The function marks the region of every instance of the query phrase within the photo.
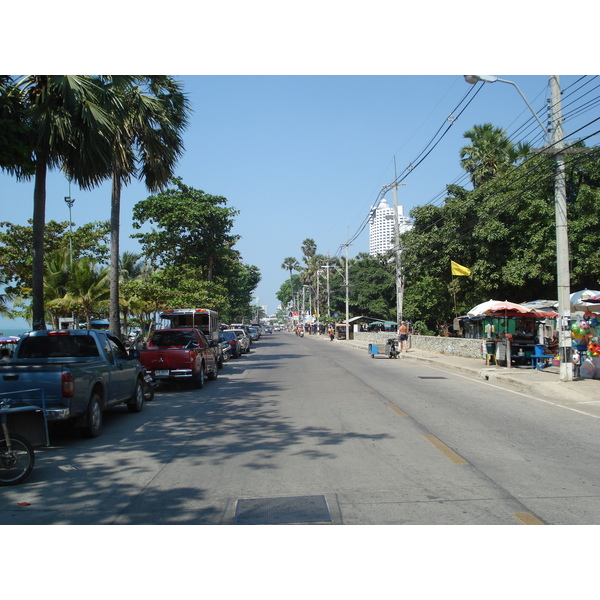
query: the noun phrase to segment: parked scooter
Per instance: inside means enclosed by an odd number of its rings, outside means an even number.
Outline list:
[[[145,402],[153,400],[154,396],[154,390],[156,383],[151,376],[147,371],[145,367],[142,367],[144,383],[143,390],[144,400]]]
[[[228,362],[231,357],[231,353],[229,344],[226,342],[222,342],[221,345],[223,358],[223,362]]]
[[[388,353],[389,358],[398,358],[399,352],[399,343],[398,339],[394,338],[388,338],[386,346],[386,350]]]

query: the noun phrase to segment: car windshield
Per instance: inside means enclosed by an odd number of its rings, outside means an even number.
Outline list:
[[[170,331],[158,331],[153,335],[152,342],[154,345],[159,347],[172,346],[182,347],[191,342],[197,342],[196,338],[192,332]]]
[[[55,357],[59,358],[78,357],[98,357],[99,353],[95,340],[87,335],[58,335],[54,336],[37,336],[25,337],[22,342],[19,351],[19,358],[44,358]]]

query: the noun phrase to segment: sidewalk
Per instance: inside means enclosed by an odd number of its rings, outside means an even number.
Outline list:
[[[399,360],[421,361],[438,368],[461,372],[468,376],[481,378],[487,381],[501,383],[543,399],[551,403],[595,417],[600,419],[600,380],[590,379],[577,379],[571,382],[562,382],[559,378],[559,368],[552,366],[541,370],[515,367],[509,368],[492,365],[486,366],[484,360],[437,353],[414,349],[410,349],[400,355]],[[314,339],[348,348],[352,347],[364,351],[365,360],[392,360],[381,354],[371,358],[367,351],[368,343],[357,340],[335,340],[331,343],[327,336],[306,335],[304,339]]]

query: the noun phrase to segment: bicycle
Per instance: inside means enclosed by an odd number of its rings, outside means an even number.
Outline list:
[[[0,448],[0,486],[16,485],[24,480],[32,471],[35,461],[34,446],[49,445],[48,433],[43,396],[42,390],[23,390],[22,392],[8,394],[0,394],[0,419],[1,425]],[[25,400],[14,397],[20,394],[25,394],[32,392],[42,392],[42,407],[29,403]]]

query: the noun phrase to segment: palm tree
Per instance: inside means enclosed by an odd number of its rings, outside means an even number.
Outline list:
[[[461,166],[469,173],[472,183],[475,188],[479,187],[497,175],[503,173],[519,159],[527,155],[530,149],[528,144],[512,144],[505,131],[488,123],[481,125],[476,125],[470,130],[466,132],[463,136],[472,142],[460,149]]]
[[[281,268],[285,270],[289,270],[290,276],[290,291],[291,297],[293,300],[293,289],[292,270],[301,271],[302,268],[299,263],[297,259],[293,257],[288,257],[284,259]]]
[[[65,298],[70,301],[72,309],[81,311],[86,320],[88,330],[91,329],[91,318],[102,306],[109,299],[109,267],[99,267],[95,260],[88,257],[82,257],[74,266],[73,275],[69,285],[69,291]]]
[[[301,248],[304,256],[304,261],[307,263],[311,257],[315,255],[317,247],[316,243],[313,238],[308,238],[303,241]]]
[[[8,308],[8,303],[13,299],[10,294],[2,293],[0,296],[0,315],[7,316],[11,316],[11,311],[9,307]],[[0,288],[4,290],[7,283],[6,279],[4,277],[0,277]]]
[[[48,76],[27,75],[12,85],[11,93],[18,95],[30,133],[29,142],[35,160],[32,265],[32,329],[45,329],[44,296],[44,243],[47,169],[60,167],[68,177],[84,189],[91,189],[107,177],[111,151],[108,141],[111,137],[114,121],[103,107],[108,106],[109,92],[99,79],[93,76],[65,75]],[[29,173],[20,173],[21,178],[29,178]]]
[[[119,245],[121,189],[134,177],[144,181],[149,191],[154,192],[164,188],[173,175],[176,163],[183,151],[182,133],[188,122],[189,104],[178,83],[170,76],[113,76],[110,85],[121,101],[121,106],[115,108],[115,116],[119,123],[111,140],[113,149],[112,172],[111,216],[110,300],[109,319],[111,333],[120,336],[119,283]]]
[[[141,255],[137,253],[126,251],[121,256],[119,267],[120,280],[123,281],[133,280],[141,276],[145,265],[141,261]]]
[[[121,257],[119,271],[119,302],[120,312],[123,318],[123,329],[127,334],[129,327],[130,316],[134,314],[137,300],[134,292],[132,292],[132,286],[126,285],[140,279],[144,276],[148,264],[141,262],[141,255],[133,252],[124,252]]]
[[[44,290],[45,306],[49,314],[53,329],[59,329],[59,318],[69,309],[64,299],[67,293],[71,275],[69,252],[64,250],[59,250],[46,255],[44,282]]]

